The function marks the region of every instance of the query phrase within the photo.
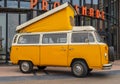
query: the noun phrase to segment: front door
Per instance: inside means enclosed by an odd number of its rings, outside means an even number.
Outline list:
[[[41,65],[48,65],[57,66],[55,65],[60,66],[66,66],[67,64],[67,51],[68,47],[67,42],[67,33],[50,33],[48,34],[43,34],[42,41],[41,49],[40,50],[40,54],[41,58],[40,59]]]

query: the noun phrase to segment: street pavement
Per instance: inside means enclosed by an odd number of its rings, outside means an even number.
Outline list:
[[[113,63],[113,66],[111,70],[93,70],[87,77],[83,78],[77,78],[72,75],[71,72],[70,68],[62,67],[48,67],[44,70],[40,71],[39,72],[35,66],[34,69],[33,73],[28,74],[24,74],[19,71],[19,67],[16,65],[10,65],[12,64],[6,65],[0,65],[0,84],[111,84],[115,83],[116,84],[120,84],[120,60],[118,60]]]

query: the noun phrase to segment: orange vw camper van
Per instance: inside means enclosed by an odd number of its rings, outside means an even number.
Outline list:
[[[18,64],[22,72],[25,73],[31,72],[33,70],[33,66],[37,66],[39,70],[40,69],[44,69],[48,66],[53,66],[70,67],[73,74],[78,77],[82,77],[87,75],[92,69],[110,69],[112,65],[112,64],[109,63],[108,54],[108,47],[101,39],[97,33],[94,27],[90,26],[73,26],[74,24],[74,16],[76,13],[72,7],[72,6],[67,3],[66,3],[62,5],[45,13],[45,14],[39,16],[19,26],[16,29],[18,33],[14,36],[12,44],[10,58],[13,64]]]
[[[30,33],[24,33],[16,34],[13,40],[11,52],[11,56],[10,57],[13,64],[18,64],[20,68],[20,70],[24,73],[32,72],[33,66],[37,66],[39,69],[43,69],[47,67],[48,66],[56,66],[71,67],[72,72],[75,76],[80,77],[86,76],[88,72],[92,70],[93,69],[110,69],[112,65],[112,64],[109,63],[108,56],[108,47],[101,39],[94,28],[90,26],[86,26],[82,27],[73,27],[73,30],[65,31],[48,32]]]

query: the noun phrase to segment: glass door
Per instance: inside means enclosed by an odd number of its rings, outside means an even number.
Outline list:
[[[0,13],[0,55],[6,54],[6,13]]]

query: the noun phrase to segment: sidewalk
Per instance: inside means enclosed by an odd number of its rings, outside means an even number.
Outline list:
[[[0,77],[7,77],[20,76],[34,76],[34,74],[32,73],[28,74],[24,74],[20,72],[19,67],[17,65],[7,64],[0,64]],[[66,71],[70,72],[70,68],[67,68],[67,69],[63,67],[55,67],[57,68],[51,67],[47,67],[46,71],[47,70],[53,70],[53,71],[57,70],[55,71],[59,70],[57,71],[62,70],[60,71],[68,70]],[[115,60],[117,61],[113,62],[113,65],[111,70],[120,70],[120,60]],[[45,75],[46,74],[42,71],[38,72],[37,74],[41,75]]]
[[[120,70],[120,60],[117,60],[113,62],[112,70]]]

